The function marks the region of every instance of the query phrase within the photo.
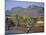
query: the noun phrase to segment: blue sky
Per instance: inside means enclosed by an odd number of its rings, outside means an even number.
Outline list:
[[[42,7],[44,7],[44,3],[38,2],[23,2],[25,1],[22,2],[18,1],[6,0],[6,10],[9,10],[14,7],[28,7],[30,5],[36,5]]]

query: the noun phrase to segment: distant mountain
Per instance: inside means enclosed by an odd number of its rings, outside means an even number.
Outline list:
[[[10,16],[11,15],[11,11],[10,10],[6,10],[5,13],[5,15]]]
[[[42,15],[43,17],[44,11],[43,7],[33,6],[32,5],[32,9],[30,6],[26,8],[19,7],[15,7],[11,9],[11,11],[6,10],[6,15],[10,15],[14,13],[21,15],[27,15],[38,16],[38,15],[41,16]]]

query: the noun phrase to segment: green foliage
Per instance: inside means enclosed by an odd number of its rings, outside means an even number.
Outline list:
[[[17,22],[19,24],[20,23],[31,24],[31,17],[29,16],[23,16],[25,15],[22,16],[17,14],[13,14],[10,16],[14,18],[12,18],[13,20],[13,21]]]

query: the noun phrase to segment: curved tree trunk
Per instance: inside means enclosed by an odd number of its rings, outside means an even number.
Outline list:
[[[30,30],[32,33],[32,28],[33,28],[36,22],[36,18],[33,18],[32,21],[32,25],[26,33],[28,33]]]

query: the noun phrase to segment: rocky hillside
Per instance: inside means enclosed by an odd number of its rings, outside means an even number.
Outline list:
[[[43,17],[44,11],[43,7],[34,6],[32,7],[28,6],[30,7],[25,8],[19,7],[15,7],[13,8],[9,11],[10,10],[6,10],[6,15],[10,15],[14,13],[21,15],[29,15],[34,16],[38,16],[42,15]]]

